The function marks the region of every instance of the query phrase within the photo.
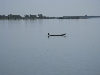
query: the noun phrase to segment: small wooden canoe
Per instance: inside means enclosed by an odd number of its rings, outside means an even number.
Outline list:
[[[48,32],[48,36],[63,36],[67,34],[65,33],[66,34],[54,35],[50,35]]]

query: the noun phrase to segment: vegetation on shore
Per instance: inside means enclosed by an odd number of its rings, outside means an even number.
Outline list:
[[[70,16],[56,17],[51,17],[43,16],[42,14],[38,14],[38,16],[36,15],[30,15],[32,14],[28,15],[24,15],[24,17],[23,17],[19,15],[13,15],[11,14],[7,16],[3,15],[0,15],[0,19],[2,20],[3,19],[9,19],[7,20],[11,19],[15,19],[13,20],[20,19],[83,19],[92,18],[96,18],[100,17],[100,16],[86,16],[88,15],[82,16]]]

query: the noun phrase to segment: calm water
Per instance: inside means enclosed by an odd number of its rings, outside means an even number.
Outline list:
[[[69,20],[49,19],[48,20],[44,19],[45,20],[39,19],[41,20],[0,20],[0,75],[100,75],[100,18],[96,19],[89,19]],[[66,33],[66,37],[61,36],[53,37],[53,36],[48,38],[48,32],[51,34],[59,34]]]

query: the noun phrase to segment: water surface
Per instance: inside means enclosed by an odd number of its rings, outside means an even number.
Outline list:
[[[100,73],[100,58],[99,60],[100,54],[100,20],[99,18],[97,19],[78,19],[80,20],[72,19],[74,20],[67,19],[63,20],[57,19],[47,19],[29,20],[0,20],[0,75],[99,75]],[[61,36],[53,37],[53,36],[48,38],[48,32],[51,34],[59,34],[66,33],[66,37]]]

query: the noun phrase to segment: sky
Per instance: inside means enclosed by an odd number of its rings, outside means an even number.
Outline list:
[[[69,16],[83,16],[85,15],[92,16],[90,15],[95,16],[100,16],[100,0],[0,0],[0,15],[10,15],[8,14],[19,15],[24,16],[25,14],[30,15],[30,14],[34,15],[43,14],[45,16],[53,17],[54,15],[54,17]]]

